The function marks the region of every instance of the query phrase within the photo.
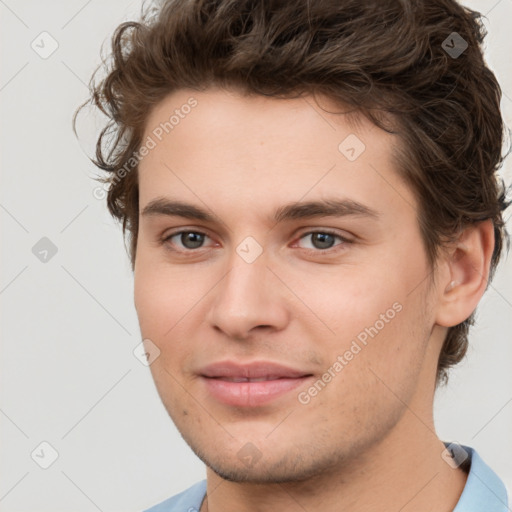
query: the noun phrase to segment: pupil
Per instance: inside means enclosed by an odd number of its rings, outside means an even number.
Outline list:
[[[317,248],[324,249],[329,248],[331,247],[334,240],[334,236],[330,234],[326,233],[314,233],[313,236],[313,244],[318,246],[317,247]]]
[[[185,247],[193,249],[198,247],[202,244],[204,236],[204,235],[198,233],[190,232],[186,232],[188,233],[183,233],[181,236],[181,241],[182,243]]]

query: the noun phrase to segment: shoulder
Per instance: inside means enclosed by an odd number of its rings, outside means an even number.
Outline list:
[[[206,492],[206,480],[198,482],[182,492],[159,503],[150,508],[143,511],[144,512],[198,512]]]

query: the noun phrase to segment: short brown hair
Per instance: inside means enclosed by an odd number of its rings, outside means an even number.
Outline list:
[[[108,185],[107,208],[130,235],[130,257],[133,270],[136,256],[139,206],[137,159],[132,157],[140,148],[148,114],[165,96],[183,87],[202,91],[213,85],[284,99],[317,92],[368,117],[377,126],[397,135],[401,143],[394,153],[398,171],[412,188],[419,201],[418,221],[430,264],[434,267],[439,248],[470,224],[492,219],[496,241],[490,268],[492,277],[507,237],[502,214],[507,206],[505,188],[496,173],[503,159],[504,126],[500,111],[501,88],[484,61],[481,45],[486,33],[479,14],[450,0],[170,0],[142,10],[141,21],[122,23],[113,34],[111,58],[105,61],[106,76],[98,83],[91,78],[89,102],[111,118],[97,139],[95,165],[110,174],[99,180]],[[461,360],[467,349],[467,336],[474,315],[449,330],[438,362],[437,381],[447,381],[447,369]]]

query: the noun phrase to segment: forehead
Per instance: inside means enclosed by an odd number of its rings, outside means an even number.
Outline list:
[[[355,201],[394,204],[408,202],[408,215],[415,212],[409,208],[414,202],[412,195],[396,172],[391,149],[399,142],[395,136],[379,129],[363,116],[339,114],[344,110],[325,97],[306,96],[301,98],[280,99],[254,95],[244,96],[237,92],[220,89],[197,91],[183,89],[171,94],[154,107],[147,120],[142,142],[153,147],[139,163],[140,206],[157,196],[185,197],[197,203],[198,199],[247,208],[252,205],[279,207],[282,202],[330,195],[334,191]]]
[[[321,95],[305,95],[299,98],[278,98],[252,94],[243,94],[236,90],[230,90],[213,87],[204,91],[181,89],[168,95],[152,109],[146,121],[144,137],[151,136],[164,144],[171,139],[170,134],[174,134],[174,139],[188,138],[193,130],[196,142],[216,144],[222,135],[230,137],[228,142],[235,148],[238,142],[242,142],[247,147],[253,144],[279,144],[288,139],[295,146],[306,143],[305,150],[311,147],[324,150],[328,147],[319,148],[318,139],[313,135],[317,132],[324,137],[328,132],[335,141],[345,132],[364,134],[371,144],[396,142],[395,137],[379,129],[352,107],[336,104],[333,100]],[[338,151],[337,144],[333,149]]]

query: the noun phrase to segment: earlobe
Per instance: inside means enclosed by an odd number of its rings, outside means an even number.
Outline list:
[[[490,219],[468,227],[461,234],[446,257],[445,263],[449,267],[444,282],[440,283],[436,321],[437,324],[446,327],[452,327],[466,320],[476,308],[487,286],[489,275],[491,259],[494,247],[494,226]]]

